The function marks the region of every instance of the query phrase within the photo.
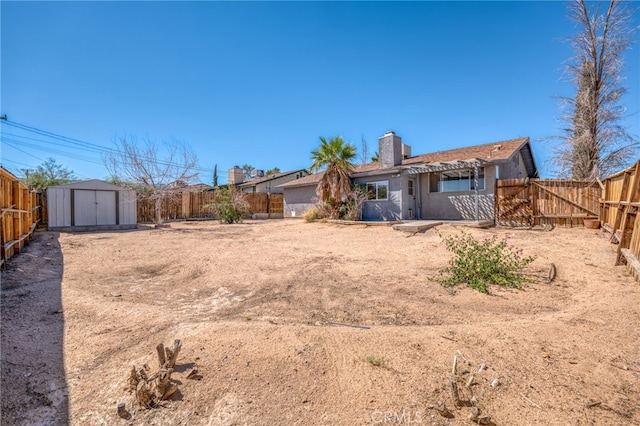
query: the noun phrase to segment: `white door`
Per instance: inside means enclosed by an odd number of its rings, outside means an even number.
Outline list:
[[[74,190],[74,222],[75,226],[111,225],[116,224],[116,191]]]
[[[96,191],[96,209],[97,225],[116,225],[116,199],[117,193],[114,191]]]

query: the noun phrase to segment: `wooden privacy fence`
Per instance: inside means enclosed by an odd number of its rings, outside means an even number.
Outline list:
[[[640,205],[640,160],[634,166],[606,178],[603,182],[605,190],[605,197],[602,203],[602,210],[601,221],[605,230],[611,233],[611,240],[618,243],[618,253],[616,264],[626,263],[636,279],[640,282],[640,223],[640,216],[638,212]]]
[[[582,225],[584,219],[599,217],[600,207],[599,199],[603,191],[597,183],[569,180],[526,179],[508,179],[498,180],[496,184],[495,198],[496,202],[495,211],[497,224],[505,226],[529,226],[550,224],[570,227]]]
[[[5,169],[0,167],[0,185],[2,205],[0,216],[0,267],[4,268],[9,258],[20,251],[29,240],[41,218],[39,199],[36,192],[32,191],[16,177]]]
[[[162,216],[164,220],[210,218],[214,217],[213,213],[203,207],[215,198],[215,191],[183,191],[168,199],[163,200],[162,205]],[[271,193],[253,193],[245,195],[250,207],[251,214],[265,214],[269,217],[282,217],[284,210],[283,194]],[[155,209],[154,202],[144,197],[139,196],[137,204],[138,208],[138,222],[151,222],[155,221]]]

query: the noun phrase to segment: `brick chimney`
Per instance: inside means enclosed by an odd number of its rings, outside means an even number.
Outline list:
[[[234,166],[234,167],[228,170],[228,184],[235,185],[243,183],[244,177],[243,171],[240,167],[236,166]]]
[[[379,145],[379,167],[382,168],[400,165],[403,159],[402,139],[392,131],[388,131],[383,136],[378,139]]]

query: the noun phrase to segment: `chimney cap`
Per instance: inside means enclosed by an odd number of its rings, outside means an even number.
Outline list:
[[[384,136],[395,135],[395,132],[393,131],[389,131],[385,132]]]

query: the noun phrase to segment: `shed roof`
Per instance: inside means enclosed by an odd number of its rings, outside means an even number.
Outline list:
[[[79,181],[66,184],[53,186],[48,188],[64,188],[73,189],[96,190],[103,190],[124,191],[129,189],[114,185],[108,182],[96,179],[91,179],[93,180]]]

